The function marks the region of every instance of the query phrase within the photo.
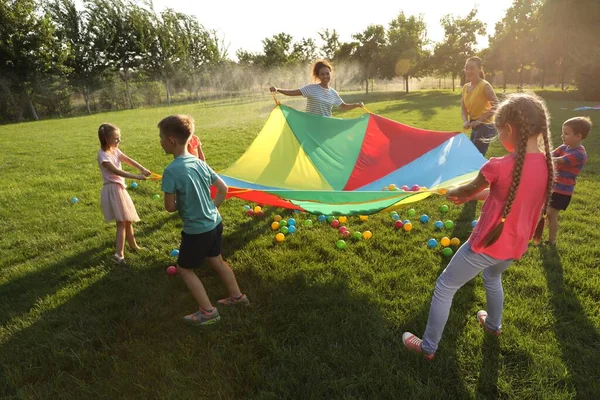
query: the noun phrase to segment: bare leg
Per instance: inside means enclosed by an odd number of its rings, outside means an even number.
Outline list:
[[[134,234],[132,222],[130,221],[125,221],[125,227],[127,242],[131,249],[136,250],[140,249],[136,242]]]
[[[551,207],[550,208],[548,212],[547,217],[549,228],[549,241],[552,245],[556,242],[556,238],[558,229],[558,218],[559,210],[558,210]]]
[[[228,264],[223,260],[221,255],[215,257],[209,257],[207,258],[209,265],[212,269],[218,273],[222,281],[225,285],[228,291],[230,296],[236,298],[242,295],[238,285],[237,281],[233,272]]]
[[[121,258],[125,257],[124,256],[124,250],[125,234],[126,236],[125,230],[125,226],[126,222],[124,221],[117,221],[116,224],[117,228],[116,229],[116,254]]]
[[[180,275],[194,298],[198,303],[201,310],[210,311],[213,307],[209,299],[205,289],[202,283],[198,277],[192,269],[188,269],[182,268],[178,266],[177,268]]]

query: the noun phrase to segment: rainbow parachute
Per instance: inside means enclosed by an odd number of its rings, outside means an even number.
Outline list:
[[[305,211],[315,214],[338,215],[372,214],[382,210],[391,209],[426,198],[437,190],[473,179],[485,160],[466,136],[458,132],[440,132],[418,129],[369,113],[354,119],[329,118],[305,113],[283,105],[276,105],[259,134],[243,155],[232,166],[218,173],[229,186],[228,197],[234,196],[251,202]],[[391,185],[411,187],[416,184],[429,189],[416,192],[399,190],[383,190]]]

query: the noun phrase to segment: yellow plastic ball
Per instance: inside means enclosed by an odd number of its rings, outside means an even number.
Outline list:
[[[365,240],[367,240],[371,238],[372,238],[373,235],[372,232],[368,231],[364,231],[362,235]]]
[[[451,246],[457,247],[460,246],[461,241],[457,237],[453,237],[455,238],[452,238],[450,242]]]
[[[262,209],[260,206],[256,206],[254,209],[254,213],[257,213],[263,210]]]
[[[282,220],[282,217],[279,215],[275,215],[274,217],[274,221],[278,222]]]
[[[393,191],[397,190],[397,186],[394,184],[389,184],[388,187],[387,187],[389,191]]]
[[[281,242],[285,241],[285,235],[282,233],[277,233],[275,236],[275,238],[277,242]]]
[[[364,215],[360,215],[359,217],[360,221],[364,222],[368,220],[368,216]]]
[[[347,217],[345,216],[340,216],[338,219],[341,224],[343,224],[347,222]]]
[[[273,230],[277,230],[281,227],[280,226],[279,222],[276,221],[271,224],[271,229]]]
[[[408,223],[404,224],[403,228],[405,231],[410,232],[411,231],[413,227],[412,223]]]
[[[444,237],[440,240],[440,244],[444,247],[448,247],[449,246],[451,242],[449,238],[448,237]]]

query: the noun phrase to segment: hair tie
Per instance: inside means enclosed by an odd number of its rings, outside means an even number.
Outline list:
[[[504,216],[501,220],[501,223],[504,223],[506,219]]]

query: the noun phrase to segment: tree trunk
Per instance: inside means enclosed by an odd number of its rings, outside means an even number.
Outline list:
[[[409,91],[409,76],[407,73],[405,76],[405,91],[408,95]]]
[[[127,99],[129,103],[130,109],[134,109],[133,103],[132,100],[131,92],[128,79],[128,72],[126,69],[124,72],[124,80],[126,87],[126,89]]]
[[[561,86],[561,90],[564,91],[565,72],[565,69],[563,63],[561,63],[561,70],[560,74]]]
[[[170,107],[171,103],[171,99],[169,85],[169,80],[167,77],[165,80],[166,95],[167,103]]]
[[[32,100],[31,99],[29,95],[28,94],[28,99],[30,111],[33,119],[37,121],[38,119],[39,121],[39,117],[36,110]]]
[[[87,110],[89,116],[90,115],[91,115],[90,101],[89,94],[89,90],[88,88],[84,86],[83,89],[83,95]]]
[[[455,75],[456,74],[452,73],[452,89],[454,93],[455,90]]]
[[[541,81],[540,83],[541,89],[544,89],[545,81],[545,68],[541,70]]]
[[[369,94],[369,81],[368,77],[365,78],[366,88],[366,94]]]

